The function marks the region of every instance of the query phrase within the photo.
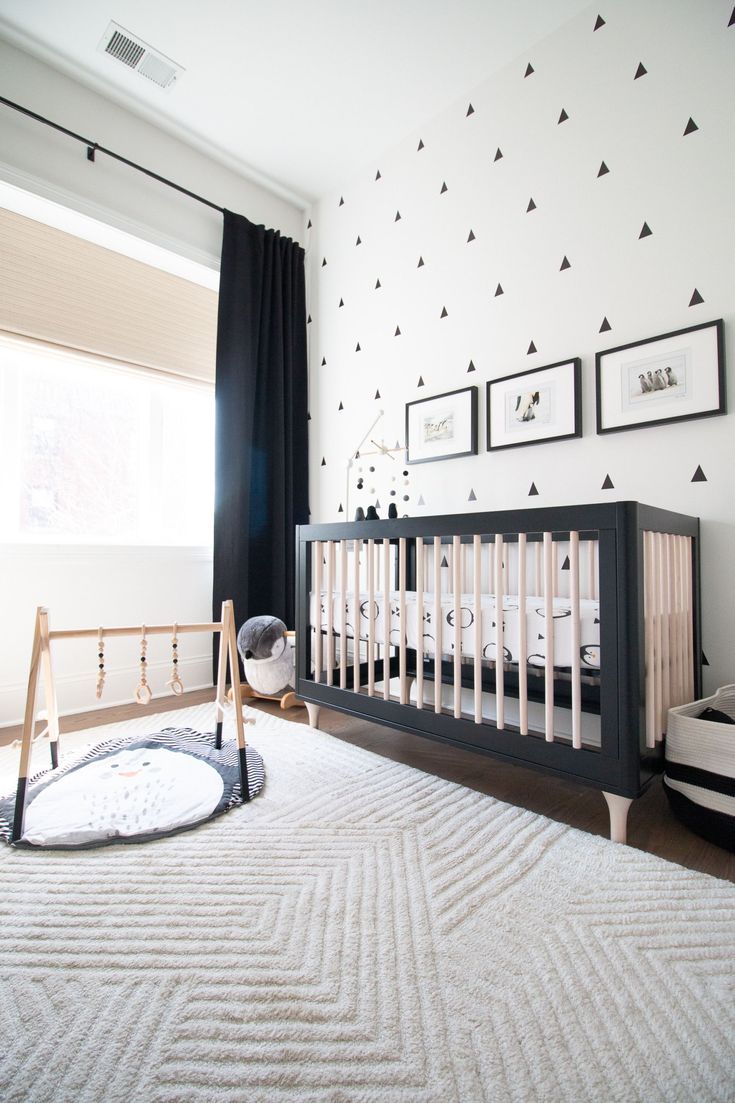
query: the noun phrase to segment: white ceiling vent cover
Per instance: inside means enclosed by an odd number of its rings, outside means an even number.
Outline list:
[[[169,88],[175,83],[180,74],[184,72],[184,68],[116,23],[110,22],[98,46],[98,50],[109,55],[147,79],[164,89]]]

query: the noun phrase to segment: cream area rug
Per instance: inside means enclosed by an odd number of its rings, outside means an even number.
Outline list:
[[[322,733],[248,710],[258,720],[245,731],[265,761],[266,787],[252,802],[185,834],[146,843],[76,851],[0,851],[0,1096],[5,1103],[469,1103],[732,1101],[735,1097],[735,886],[589,835],[351,746]],[[67,737],[65,746],[175,724],[211,731],[214,710],[203,706]],[[4,751],[0,768],[6,773],[15,752]]]

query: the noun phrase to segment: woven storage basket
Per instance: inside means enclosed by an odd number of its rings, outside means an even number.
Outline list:
[[[663,784],[674,814],[691,829],[710,841],[735,852],[735,725],[697,718],[705,709],[711,708],[723,713],[735,720],[735,684],[718,689],[714,696],[669,710],[665,752],[666,762]]]

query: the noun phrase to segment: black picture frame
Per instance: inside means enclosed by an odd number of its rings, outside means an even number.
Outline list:
[[[478,387],[474,385],[407,403],[405,411],[406,445],[406,464],[426,463],[478,454]],[[453,440],[456,445],[455,449],[450,445]]]
[[[544,366],[490,380],[486,383],[487,451],[495,451],[510,448],[553,442],[582,436],[581,369],[581,358],[575,357]],[[529,398],[527,409],[523,408],[523,400]]]
[[[726,387],[723,319],[718,319],[597,352],[595,357],[597,434],[625,431],[726,414]],[[641,349],[638,356],[631,350]]]

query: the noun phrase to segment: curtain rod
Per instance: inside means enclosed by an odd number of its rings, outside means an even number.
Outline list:
[[[87,146],[87,160],[94,162],[96,153],[100,152],[193,199],[223,214],[224,208],[164,177],[81,135],[58,124],[47,118],[4,97],[0,96],[0,103],[61,133]]]

